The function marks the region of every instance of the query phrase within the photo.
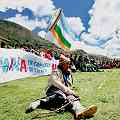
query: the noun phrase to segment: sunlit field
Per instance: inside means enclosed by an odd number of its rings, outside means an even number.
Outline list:
[[[94,117],[89,119],[90,120],[120,120],[120,69],[113,69],[111,70],[106,70],[103,72],[77,72],[73,74],[74,80],[73,88],[76,93],[76,94],[80,96],[81,102],[84,106],[88,106],[94,104],[98,106],[98,110]],[[33,112],[29,114],[25,114],[25,110],[29,103],[34,100],[45,96],[45,89],[47,85],[47,76],[43,77],[31,78],[28,78],[14,81],[2,84],[0,84],[0,120],[31,120],[33,116],[39,112],[40,112],[40,114],[44,112],[48,112],[49,111],[40,109]],[[55,113],[51,116],[42,116],[35,119],[36,120],[74,120],[74,118],[72,114],[68,112],[64,112],[66,113]]]

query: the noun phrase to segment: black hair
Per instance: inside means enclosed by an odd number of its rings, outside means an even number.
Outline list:
[[[58,67],[58,70],[59,68],[62,72],[62,65],[60,63],[57,67]]]

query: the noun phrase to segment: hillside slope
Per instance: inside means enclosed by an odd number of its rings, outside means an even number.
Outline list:
[[[25,44],[26,45],[32,45],[33,47],[34,48],[49,47],[53,45],[53,44],[46,40],[38,36],[31,31],[23,27],[22,26],[15,23],[3,20],[0,20],[0,36],[1,36],[9,40],[10,40],[9,45],[14,46],[12,47]]]

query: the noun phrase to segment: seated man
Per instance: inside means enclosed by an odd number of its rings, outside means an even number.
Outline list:
[[[83,107],[80,103],[80,100],[78,96],[76,96],[75,92],[69,88],[70,87],[65,86],[65,83],[63,79],[63,70],[65,71],[64,65],[67,61],[68,63],[68,59],[64,57],[65,58],[59,58],[61,59],[58,66],[56,71],[52,71],[51,75],[49,76],[48,83],[48,88],[46,94],[48,96],[39,100],[37,100],[31,103],[26,111],[26,113],[27,113],[31,112],[37,108],[43,108],[48,109],[50,110],[54,108],[54,109],[59,108],[67,103],[69,103],[70,104],[66,107],[68,108],[69,106],[69,110],[73,112],[75,116],[75,118],[79,119],[84,118],[84,119],[90,117],[94,115],[95,112],[96,114],[97,108],[95,105],[93,105],[87,108]],[[67,70],[67,67],[66,68]]]

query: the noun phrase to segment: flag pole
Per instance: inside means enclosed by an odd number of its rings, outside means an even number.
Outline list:
[[[54,28],[61,16],[63,10],[60,8],[58,12],[58,14],[55,19],[53,23],[53,24],[50,25],[48,29],[49,31]]]

